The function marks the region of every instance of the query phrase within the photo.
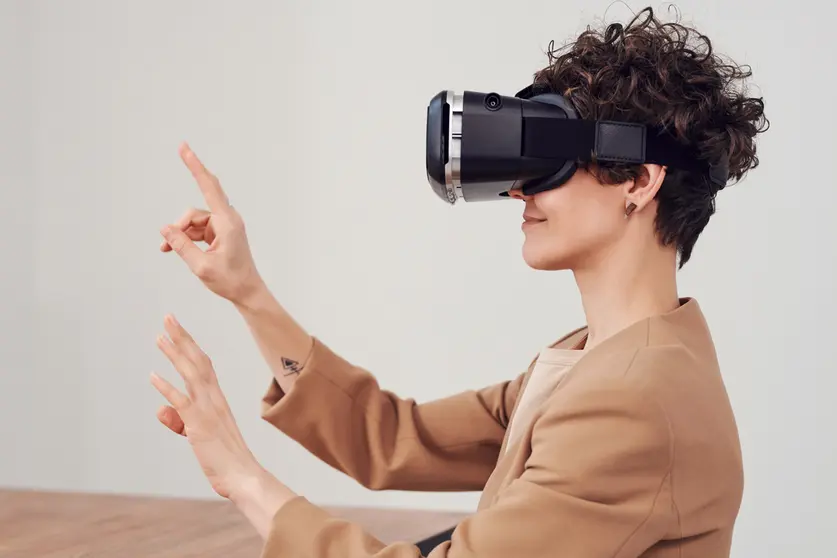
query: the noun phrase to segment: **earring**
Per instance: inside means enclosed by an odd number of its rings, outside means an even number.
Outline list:
[[[632,202],[631,202],[626,206],[625,213],[625,218],[627,219],[634,211],[637,207],[637,205]]]

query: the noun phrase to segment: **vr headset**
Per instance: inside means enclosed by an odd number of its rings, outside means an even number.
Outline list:
[[[428,180],[434,191],[441,199],[451,204],[462,198],[466,202],[508,199],[511,189],[519,189],[528,196],[558,187],[568,181],[582,162],[650,163],[685,169],[704,175],[718,190],[727,184],[729,167],[725,161],[713,164],[699,160],[691,148],[682,144],[664,130],[637,123],[580,119],[569,100],[541,85],[531,85],[511,97],[491,93],[442,91],[432,98],[427,108],[426,151],[426,168]]]

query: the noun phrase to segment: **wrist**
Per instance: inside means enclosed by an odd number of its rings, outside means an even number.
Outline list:
[[[286,504],[297,496],[274,476],[261,467],[241,476],[230,490],[230,499],[255,528],[265,540],[268,536],[274,516]]]
[[[235,298],[230,300],[241,313],[258,311],[268,306],[273,298],[272,294],[266,284],[260,277],[256,277],[240,289]]]

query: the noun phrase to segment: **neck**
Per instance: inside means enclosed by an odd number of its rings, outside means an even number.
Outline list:
[[[633,244],[645,247],[638,250],[617,250],[601,260],[573,271],[581,295],[588,328],[588,336],[585,349],[589,349],[625,328],[646,318],[668,312],[677,308],[679,304],[676,281],[676,254],[674,250],[659,246],[657,242]]]

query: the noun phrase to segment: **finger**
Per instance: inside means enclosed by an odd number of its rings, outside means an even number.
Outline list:
[[[202,209],[190,208],[175,222],[175,225],[182,230],[185,230],[191,226],[205,226],[212,216],[211,212]]]
[[[223,212],[229,208],[229,203],[226,195],[216,177],[209,172],[188,145],[189,144],[183,143],[180,149],[180,155],[184,163],[190,171],[197,182],[200,189],[211,212],[219,213]]]
[[[182,214],[180,218],[174,223],[174,227],[183,231],[193,240],[202,240],[204,237],[197,238],[188,232],[194,227],[201,228],[206,227],[210,220],[212,214],[208,211],[195,208],[190,208]],[[162,252],[167,252],[171,250],[170,245],[164,240],[161,244],[160,248]]]
[[[193,226],[184,230],[184,232],[191,240],[196,241],[205,241],[205,237],[207,233],[207,229],[212,227],[197,227]]]
[[[165,327],[177,349],[186,353],[194,365],[194,375],[187,380],[187,387],[195,389],[195,393],[189,392],[194,396],[207,397],[219,408],[229,411],[229,407],[225,397],[221,390],[215,370],[210,359],[197,344],[188,332],[173,315],[167,315],[165,319]]]
[[[216,234],[210,222],[209,226],[203,227],[192,227],[188,228],[183,232],[193,241],[198,242],[202,241],[209,245],[213,244]],[[172,251],[171,246],[164,239],[160,246],[161,251],[166,252]]]
[[[202,355],[202,352],[194,340],[173,315],[167,315],[164,320],[164,326],[172,342],[176,347],[194,361]]]
[[[156,415],[159,421],[173,432],[180,435],[185,436],[185,424],[176,410],[170,406],[161,406],[158,410]]]
[[[196,368],[192,361],[175,345],[170,340],[161,334],[157,339],[157,345],[174,367],[177,372],[183,379],[190,397],[194,398],[198,395],[194,387],[196,383]]]
[[[188,397],[166,380],[155,373],[151,373],[151,383],[172,406],[178,413],[181,416],[187,411],[190,405],[191,401]]]
[[[195,372],[194,378],[203,382],[211,382],[216,378],[210,359],[199,346],[188,332],[177,320],[173,315],[167,315],[164,321],[165,328],[176,348],[188,357],[194,366]]]
[[[204,241],[205,228],[187,228],[184,232],[190,240],[195,241]],[[163,240],[160,245],[161,251],[166,252],[172,251],[171,247],[167,241]]]
[[[158,410],[156,415],[159,421],[173,432],[186,437],[186,428],[185,423],[178,412],[172,407],[168,405],[163,405]]]
[[[216,233],[215,228],[212,221],[209,221],[206,226],[201,229],[197,229],[203,236],[197,240],[202,240],[208,245],[212,245],[216,238]]]
[[[216,237],[216,233],[214,223],[210,220],[204,225],[192,225],[184,230],[188,237],[195,241],[202,241],[208,244],[212,244]]]
[[[207,256],[189,237],[186,233],[170,225],[161,228],[161,233],[167,244],[177,253],[190,269],[194,273],[199,277],[203,278],[205,271],[205,260]]]

